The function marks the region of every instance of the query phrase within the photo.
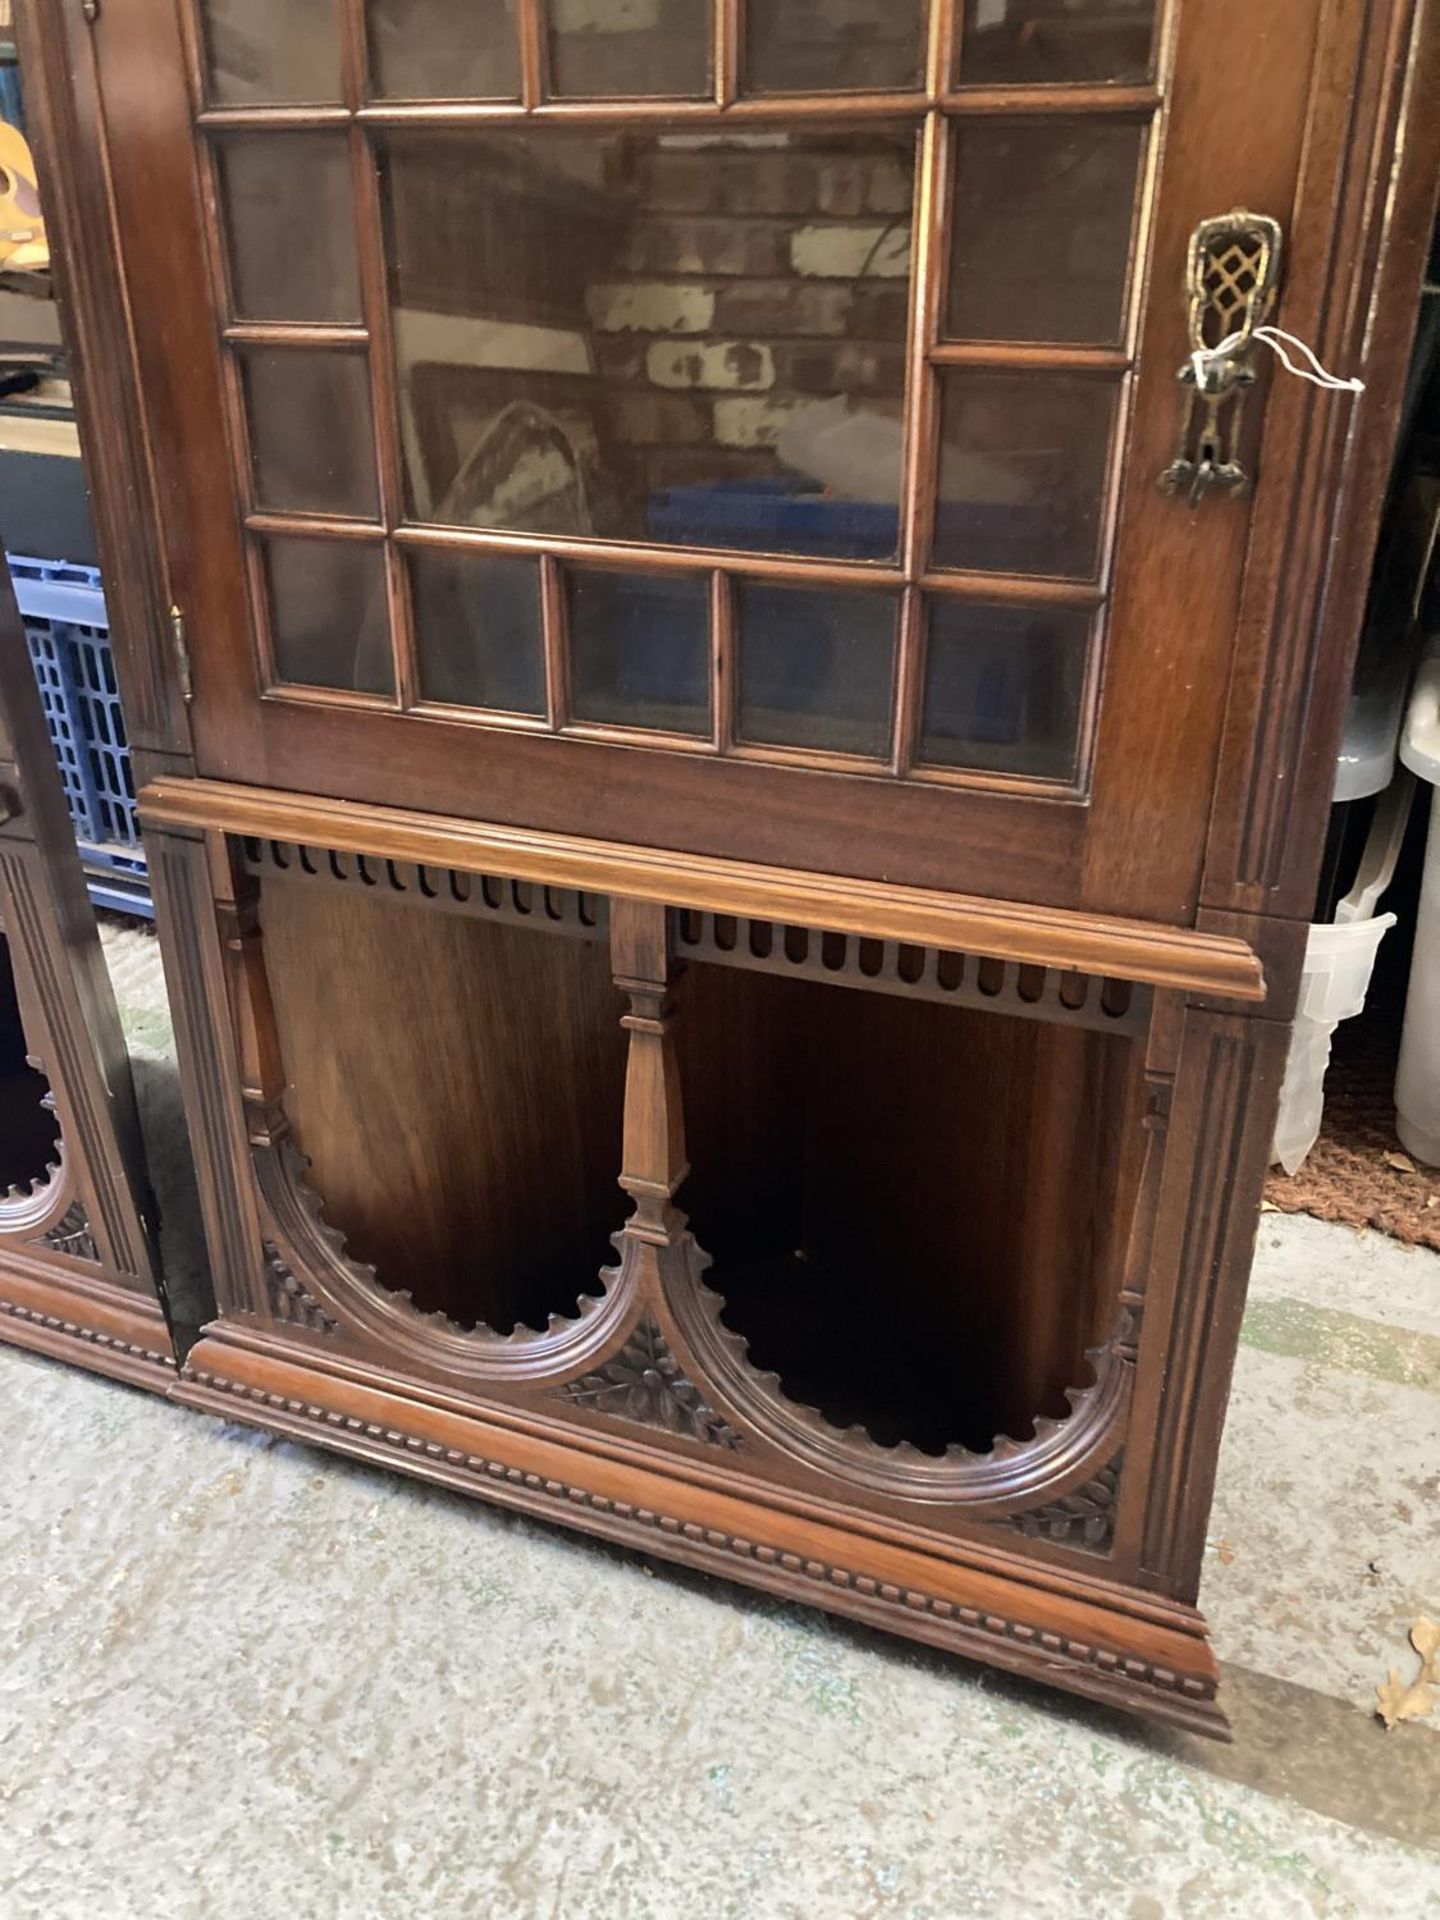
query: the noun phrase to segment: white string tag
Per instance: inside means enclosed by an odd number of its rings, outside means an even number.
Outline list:
[[[1249,337],[1260,341],[1272,351],[1290,373],[1326,390],[1361,393],[1365,390],[1365,382],[1355,377],[1346,378],[1334,374],[1324,367],[1308,344],[1283,329],[1267,324],[1254,328]],[[1232,332],[1213,347],[1197,349],[1191,356],[1197,389],[1204,392],[1207,363],[1225,359],[1244,343],[1246,336]],[[1286,344],[1294,348],[1308,362],[1308,366],[1295,364],[1285,350]]]
[[[1277,356],[1288,371],[1327,390],[1363,393],[1366,384],[1358,378],[1337,376],[1325,368],[1308,344],[1282,329],[1267,324],[1254,329],[1254,337],[1262,340]],[[1293,346],[1309,363],[1309,368],[1298,366],[1289,359],[1282,342]]]

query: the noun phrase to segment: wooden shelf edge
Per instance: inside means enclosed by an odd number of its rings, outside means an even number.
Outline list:
[[[1024,964],[1058,967],[1245,1003],[1263,1002],[1268,988],[1260,956],[1244,939],[1182,927],[771,866],[261,788],[213,780],[161,777],[140,794],[140,818],[147,828],[187,828],[286,841],[619,896],[693,910],[757,917],[873,938],[957,950]]]

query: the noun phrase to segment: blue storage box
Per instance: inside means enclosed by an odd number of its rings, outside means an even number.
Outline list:
[[[810,556],[883,561],[894,557],[898,544],[899,511],[895,505],[840,500],[815,489],[813,484],[782,479],[739,480],[664,489],[652,495],[647,513],[651,538],[669,543],[759,552],[795,552]]]
[[[836,498],[803,479],[760,478],[664,488],[651,496],[646,514],[652,539],[686,546],[864,561],[895,562],[899,544],[899,509],[896,505]],[[1011,504],[983,501],[939,501],[936,511],[936,542],[957,561],[971,548],[977,557],[966,562],[988,570],[1036,571],[1037,548],[1046,542],[1052,510],[1042,495],[1032,500]]]
[[[106,610],[98,569],[89,566],[9,555],[12,580],[92,900],[98,906],[153,918],[145,859],[141,847],[129,750],[114,668]]]

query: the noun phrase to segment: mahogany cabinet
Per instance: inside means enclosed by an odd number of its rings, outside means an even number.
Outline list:
[[[158,1289],[154,1208],[147,1177],[130,1065],[9,575],[0,560],[0,1338],[164,1393],[175,1379],[174,1351]]]
[[[1224,1728],[1197,1593],[1204,1528],[1344,691],[1433,200],[1437,128],[1409,106],[1435,79],[1434,8],[1402,0],[748,0],[101,0],[28,0],[20,21],[86,423],[219,1302],[175,1389],[180,1398],[1203,1730]],[[1280,376],[1254,330],[1274,319],[1367,389],[1358,400]]]

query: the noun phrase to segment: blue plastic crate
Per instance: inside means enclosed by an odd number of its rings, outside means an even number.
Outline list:
[[[139,832],[131,762],[115,673],[106,610],[97,568],[10,555],[9,566],[33,664],[92,899],[98,905],[153,917]]]

